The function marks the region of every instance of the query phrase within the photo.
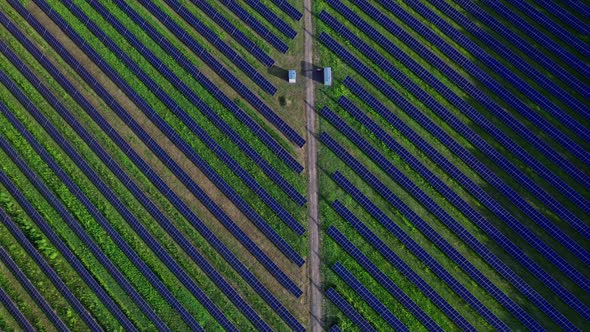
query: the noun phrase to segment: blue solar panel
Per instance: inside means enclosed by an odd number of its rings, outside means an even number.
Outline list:
[[[284,12],[292,18],[296,20],[300,20],[302,18],[303,14],[293,7],[288,1],[289,0],[271,0],[272,2]]]
[[[520,17],[503,5],[503,4],[491,1],[483,1],[486,5],[493,9],[511,23],[519,31],[525,33],[541,45],[550,50],[556,55],[560,57],[566,62],[574,68],[581,71],[586,78],[590,73],[590,69],[583,59],[580,59],[562,47],[551,38],[546,35]],[[590,52],[587,44],[573,38],[567,38],[567,36],[561,35],[557,35],[565,42],[586,57],[590,56]],[[548,28],[549,31],[555,33],[558,28]],[[550,22],[544,22],[545,29]],[[522,9],[520,5],[518,9]],[[562,29],[558,31],[564,31]]]
[[[76,272],[89,288],[112,314],[125,330],[133,331],[137,331],[137,329],[117,304],[93,276],[72,251],[53,230],[41,215],[37,212],[33,206],[25,197],[16,185],[8,178],[6,174],[0,171],[0,182],[39,228],[51,243]],[[0,108],[2,113],[9,112],[5,104],[0,103]],[[25,240],[16,236],[15,237],[21,244]],[[30,133],[21,133],[21,135],[29,137]],[[11,223],[7,220],[4,220],[5,223]],[[15,236],[14,231],[11,231]]]
[[[269,271],[283,285],[296,296],[300,296],[302,292],[260,249],[194,182],[149,136],[125,111],[108,93],[102,86],[98,85],[91,75],[68,53],[59,48],[62,56],[73,68],[77,68],[80,76],[87,81],[105,101],[156,154],[195,195],[224,225]],[[150,180],[171,202],[230,264],[281,316],[295,324],[295,320],[276,299],[254,276],[192,212],[190,208],[169,188],[99,114],[80,94],[71,93],[85,110],[127,155]],[[41,53],[25,37],[21,35],[19,39],[31,53],[36,54],[48,71],[63,85],[66,90],[75,91],[75,89],[52,64],[45,59]],[[94,139],[90,135],[80,132],[87,142],[94,143]],[[82,128],[70,115],[69,120],[73,128]],[[53,45],[59,45],[51,35],[44,35]],[[33,27],[38,28],[41,26],[35,21],[30,21]],[[107,155],[103,152],[104,161],[108,161]],[[123,183],[130,182],[130,179],[122,179]],[[115,174],[124,172],[115,170]],[[285,242],[274,233],[284,244]]]
[[[408,4],[416,11],[430,22],[435,25],[457,43],[490,68],[510,82],[525,95],[566,126],[586,141],[590,141],[590,131],[565,112],[555,105],[542,94],[532,88],[523,80],[470,40],[462,33],[454,28],[448,23],[440,18],[424,5],[417,2],[413,2]],[[546,127],[542,130],[544,130],[573,153],[590,165],[590,155],[585,151],[573,140],[561,133],[536,113],[532,111],[523,115],[538,126]],[[388,9],[401,17],[400,11],[404,10],[392,2],[379,1]],[[576,69],[585,75],[590,77],[590,67],[585,65]],[[405,16],[417,22],[419,21],[404,11]],[[435,34],[426,29],[421,29],[420,33],[426,36],[424,31],[429,31],[431,36]],[[411,23],[412,28],[416,28],[417,25],[422,23]]]
[[[82,226],[74,219],[67,209],[53,194],[36,174],[28,167],[26,163],[2,137],[0,137],[0,146],[11,159],[19,168],[21,171],[59,214],[64,221],[82,241],[89,250],[104,267],[118,284],[129,296],[137,305],[140,309],[154,324],[160,331],[165,331],[169,330],[166,325],[137,291],[94,241],[86,232]]]
[[[164,65],[160,66],[159,60],[154,57],[149,57],[155,61],[156,65],[165,77],[170,77],[170,82],[210,120],[250,157],[254,161],[260,166],[263,171],[291,197],[301,206],[306,200],[291,187],[271,166],[216,113],[191,89]],[[182,65],[185,69],[196,77],[202,76],[191,62],[181,53],[168,42],[151,26],[147,24],[139,14],[132,9],[125,3],[119,0],[115,0],[116,4],[120,5],[125,11],[138,25],[143,26],[147,33],[155,39],[160,40],[164,49]],[[272,150],[288,165],[297,172],[301,172],[302,168],[286,151],[282,150],[274,140],[269,141],[266,136],[260,135],[262,141],[267,143]],[[178,114],[178,117],[190,126],[187,122],[193,120],[183,110],[175,107],[170,110]]]
[[[548,12],[552,15],[557,17],[563,22],[567,24],[572,28],[577,30],[578,32],[586,35],[590,34],[590,29],[587,23],[582,21],[563,8],[558,4],[550,0],[534,0]],[[570,1],[573,3],[580,3],[582,2],[576,1]]]
[[[372,293],[349,271],[344,266],[337,262],[332,268],[347,284],[369,304],[372,309],[376,312],[396,331],[409,331],[407,327]],[[398,289],[399,292],[396,297],[404,305],[422,322],[423,319],[427,318],[428,325],[423,323],[429,331],[442,331],[442,329],[433,321],[400,289]]]
[[[576,0],[565,0],[560,3],[566,4],[569,8],[577,13],[586,19],[590,19],[590,6],[580,1]],[[563,9],[559,10],[565,11],[567,11]]]
[[[65,284],[60,278],[53,268],[49,265],[35,247],[18,227],[2,209],[0,209],[0,220],[27,253],[35,262],[40,268],[40,269],[78,314],[80,317],[92,331],[102,331],[101,327]],[[5,175],[0,168],[0,181],[3,185],[12,184],[6,175]],[[16,186],[13,185],[14,189],[17,190]]]
[[[4,307],[11,315],[24,331],[31,332],[36,330],[26,317],[12,300],[2,287],[0,287],[0,302]]]
[[[536,263],[478,212],[468,204],[455,192],[416,159],[407,151],[399,146],[393,151],[398,155],[423,177],[429,184],[441,194],[470,220],[493,239],[519,262],[544,283],[554,285],[564,297],[573,297],[572,294],[559,287],[559,283]],[[324,117],[369,157],[395,181],[399,183],[419,201],[426,205],[434,206],[434,202],[422,197],[424,193],[391,162],[374,148],[364,139],[333,112],[326,107],[320,110],[320,114]],[[502,212],[501,216],[508,226],[517,233],[541,254],[584,289],[589,289],[590,282],[555,251],[524,226],[506,211],[502,209],[493,212]],[[499,204],[495,204],[494,208],[500,208]],[[585,251],[581,246],[579,250]]]
[[[531,164],[539,173],[551,178],[557,186],[563,186],[563,181],[541,164],[525,150],[516,144],[484,116],[478,112],[469,104],[459,97],[444,84],[434,77],[430,71],[422,67],[411,57],[397,47],[394,43],[384,36],[350,9],[337,0],[329,0],[328,3],[336,9],[382,47],[398,59],[406,66],[470,118],[474,122],[484,129],[522,160]],[[535,134],[496,103],[489,97],[465,78],[402,29],[396,26],[394,30],[389,30],[398,38],[410,46],[476,100],[487,107],[493,114],[548,157],[575,179],[585,185],[590,186],[590,177],[576,167],[542,140],[538,138]],[[335,29],[358,45],[364,45],[365,49],[369,48],[360,38],[353,34],[327,13],[321,12],[320,17]],[[383,68],[392,68],[392,66],[373,50],[369,50],[368,55]],[[385,25],[388,29],[392,28],[393,22],[387,21]],[[394,77],[404,76],[398,72]]]
[[[212,6],[205,1],[193,0],[192,3],[201,9],[210,19],[214,21],[230,35],[240,44],[266,66],[270,67],[274,64],[274,60],[254,42],[250,39]]]
[[[346,301],[337,291],[330,287],[326,292],[326,297],[330,300],[349,318],[361,329],[361,331],[367,332],[376,331],[367,320]]]
[[[385,185],[353,157],[332,138],[325,132],[320,135],[321,141],[393,206],[406,216],[422,233],[433,241],[448,256],[456,261],[459,266],[509,310],[526,325],[534,327],[539,327],[538,323],[533,320],[526,312],[503,293],[435,231],[411,209],[406,205]],[[484,246],[443,210],[431,201],[429,197],[422,193],[419,197],[422,204],[452,231],[477,253],[494,269],[508,280],[542,310],[561,324],[571,326],[570,322],[549,303],[537,293],[523,280],[494,254]],[[378,219],[384,216],[373,216]]]
[[[238,79],[214,57],[205,50],[198,42],[185,32],[183,28],[174,21],[156,5],[145,0],[141,0],[140,2],[173,33],[188,47],[206,63],[241,96],[272,124],[281,132],[285,135],[285,137],[300,147],[305,143],[305,140],[268,106],[260,99],[243,83]],[[156,42],[162,45],[168,43],[162,43],[163,38],[155,38]],[[223,94],[219,88],[214,89],[209,89],[210,92],[217,91],[218,94]],[[142,53],[149,52],[146,48]],[[145,24],[140,27],[144,28]]]
[[[525,60],[517,55],[505,45],[475,24],[472,20],[459,13],[455,8],[440,0],[433,0],[432,2],[437,8],[457,22],[460,26],[485,43],[512,64],[537,82],[542,87],[549,91],[567,105],[579,113],[588,118],[590,116],[588,108],[581,102],[575,99],[570,93],[559,86],[547,77],[546,73],[541,73],[535,69]],[[482,10],[474,2],[463,2],[464,7],[473,14],[478,17],[496,33],[498,33],[516,46],[523,52],[543,66],[543,70],[549,70],[584,96],[589,99],[590,93],[586,85],[565,70],[559,65],[537,50],[530,47],[530,44],[500,23],[493,17]]]
[[[251,175],[242,168],[240,164],[223,149],[216,141],[212,139],[204,129],[200,127],[194,119],[185,111],[166,93],[135,63],[127,56],[123,54],[122,50],[115,46],[111,46],[110,49],[121,56],[118,57],[131,69],[141,77],[144,84],[150,88],[158,98],[172,110],[174,110],[192,132],[214,152],[220,160],[224,162],[232,171],[236,175],[268,206],[291,228],[300,235],[305,232],[305,228],[280,205]],[[159,69],[171,82],[178,82],[181,80],[149,50],[145,49],[143,43],[133,36],[121,23],[108,13],[106,9],[95,2],[95,6],[104,17],[138,50],[143,50],[144,57],[150,61],[154,67]],[[99,28],[91,23],[87,23],[92,31],[103,41],[108,39],[108,36]],[[87,17],[82,12],[75,10],[78,17],[85,21]],[[215,174],[212,180],[216,185],[221,178]],[[183,84],[186,90],[190,90],[187,86]],[[115,45],[109,42],[110,45]]]
[[[397,70],[391,63],[384,61],[383,57],[370,48],[362,48],[363,53],[382,59],[379,63],[389,74],[427,105],[442,119],[471,142],[475,146],[481,149],[500,165],[508,165],[504,167],[508,173],[515,174],[519,172],[510,162],[472,129],[458,119],[431,96]],[[503,143],[510,150],[533,169],[545,178],[574,202],[583,209],[590,210],[590,203],[578,192],[556,176],[553,172],[539,162],[499,130],[494,130],[494,126],[465,102],[458,102],[459,98],[455,95],[458,106],[464,105],[463,110],[468,113],[474,121],[479,123]],[[429,122],[430,120],[413,105],[406,100],[396,91],[354,56],[327,35],[321,35],[320,39],[330,43],[330,48],[342,57],[355,69],[364,76],[374,85],[403,108],[418,112],[418,121]],[[570,164],[570,173],[582,173]],[[588,177],[580,174],[578,178],[584,179],[588,182]],[[437,81],[438,85],[443,86],[443,84]]]
[[[328,35],[322,32],[319,37],[320,40],[341,57],[391,100],[436,137],[444,143],[454,152],[460,156],[469,154],[462,146],[453,141],[447,133],[443,131],[411,103],[404,98],[395,90],[366,66]],[[561,204],[551,196],[547,195],[536,183],[532,181],[519,169],[512,164],[509,160],[490,145],[472,130],[463,124],[459,128],[463,130],[459,132],[465,137],[469,139],[472,144],[487,155],[507,172],[511,175],[556,213],[569,223],[585,237],[590,238],[590,228]],[[572,201],[579,201],[575,198],[580,194],[574,191],[572,194],[568,195]],[[587,210],[590,209],[590,206],[585,206],[579,203],[579,206]],[[459,125],[461,124],[455,117],[453,122]],[[441,107],[441,112],[448,112]],[[560,186],[559,189],[566,190]]]
[[[221,39],[218,34],[211,30],[194,15],[176,0],[167,0],[168,5],[173,9],[188,23],[198,32],[202,35],[228,58],[250,78],[255,83],[265,91],[272,95],[276,93],[277,89],[262,75],[241,56]]]
[[[29,295],[52,323],[58,331],[68,331],[68,328],[47,301],[19,267],[17,264],[1,246],[0,248],[0,261],[9,269],[12,274],[19,282]]]
[[[341,332],[341,330],[339,326],[335,325],[333,325],[333,327],[332,325],[328,331],[331,332]]]
[[[509,331],[509,327],[486,307],[450,273],[436,260],[429,255],[425,250],[388,218],[341,174],[337,173],[332,178],[368,211],[371,211],[372,215],[410,250],[430,269],[485,319],[491,326],[500,331]],[[331,206],[349,223],[376,249],[393,265],[415,284],[435,304],[464,331],[473,330],[472,326],[449,304],[439,295],[380,239],[355,216],[339,202],[335,201]],[[382,274],[375,265],[365,264],[364,268],[373,275]],[[361,251],[347,250],[354,257],[359,255]],[[378,277],[382,285],[385,278]],[[348,245],[343,247],[352,248]]]
[[[464,188],[500,218],[517,230],[522,228],[524,233],[528,232],[523,225],[505,210],[488,194],[479,186],[467,177],[401,120],[392,113],[390,123],[413,143],[450,175]],[[420,174],[427,179],[434,175],[425,175],[431,172],[420,164],[413,155],[404,149],[380,127],[357,107],[345,97],[341,97],[338,102],[341,106],[368,129],[389,148],[411,165],[415,165],[417,169],[423,169]],[[524,205],[523,211],[527,212],[535,221],[557,240],[587,264],[590,264],[590,253],[552,223],[543,215],[533,208],[519,195],[511,191],[511,195],[507,195],[511,200],[515,200]],[[537,236],[533,234],[526,237],[532,238]],[[542,240],[538,239],[532,242],[539,242]]]
[[[241,7],[238,3],[233,0],[221,0],[219,1],[238,17],[247,25],[260,36],[265,40],[270,43],[273,47],[279,51],[284,54],[288,50],[288,46],[262,24],[253,16]]]
[[[268,9],[265,5],[258,0],[245,0],[246,3],[263,17],[270,23],[274,26],[282,33],[289,38],[292,39],[297,35],[297,32],[293,29],[272,11]]]

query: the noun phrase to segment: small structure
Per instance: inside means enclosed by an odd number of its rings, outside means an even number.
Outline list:
[[[296,83],[296,71],[294,70],[289,70],[288,73],[288,82],[291,83]]]
[[[333,85],[332,84],[332,72],[331,67],[324,67],[323,71],[324,81],[324,85],[329,86]]]

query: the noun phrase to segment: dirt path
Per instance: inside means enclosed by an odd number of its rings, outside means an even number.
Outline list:
[[[315,99],[314,82],[312,78],[306,79],[306,98],[305,102],[306,112],[307,144],[308,195],[308,212],[310,248],[308,261],[309,267],[310,289],[310,328],[312,332],[322,331],[322,298],[320,265],[320,232],[318,200],[317,150],[317,120],[314,106]],[[303,68],[304,71],[313,70],[313,35],[312,12],[312,0],[304,0],[304,50],[305,64],[312,68]]]

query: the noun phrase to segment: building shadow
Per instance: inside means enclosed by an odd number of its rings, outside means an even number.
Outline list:
[[[285,81],[288,81],[288,69],[285,69],[274,65],[271,67],[267,68],[267,73],[271,75],[279,78]]]
[[[323,83],[324,79],[323,78],[323,68],[307,62],[305,61],[301,61],[301,74],[302,76],[317,82],[322,83]]]

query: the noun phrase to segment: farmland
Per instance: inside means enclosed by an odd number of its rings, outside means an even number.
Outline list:
[[[313,0],[307,9],[302,1],[76,0],[10,0],[0,3],[0,291],[0,330],[210,331],[315,330],[314,319],[326,330],[445,330],[584,330],[590,323],[590,54],[590,6],[583,2],[430,0],[409,1]],[[308,227],[318,221],[310,211],[319,208],[320,245],[316,248]],[[319,253],[320,280],[314,279],[310,255]],[[323,85],[322,67],[332,67],[333,85]],[[308,193],[308,186],[317,172],[318,193]],[[297,70],[297,83],[286,82],[289,69]],[[310,138],[317,142],[317,156],[309,157]],[[313,43],[313,64],[303,60],[311,55],[305,43]],[[320,127],[309,126],[309,112],[313,112]],[[313,303],[320,304],[322,315],[314,318]],[[314,31],[303,28],[310,18]]]

